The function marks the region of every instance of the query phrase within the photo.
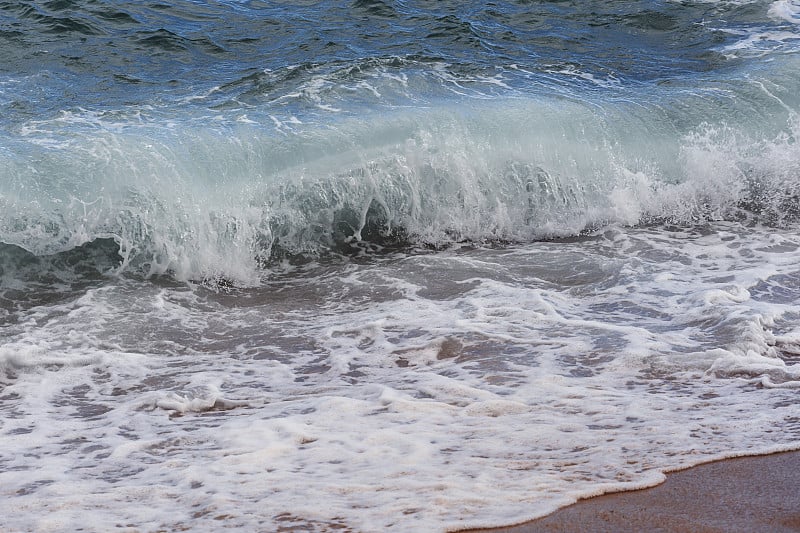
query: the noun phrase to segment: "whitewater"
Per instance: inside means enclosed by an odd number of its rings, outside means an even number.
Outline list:
[[[584,497],[660,484],[666,472],[722,458],[800,449],[800,3],[795,1],[585,2],[194,1],[125,3],[112,0],[0,2],[0,459],[0,529],[11,531],[345,530],[445,531],[512,524],[542,516]]]

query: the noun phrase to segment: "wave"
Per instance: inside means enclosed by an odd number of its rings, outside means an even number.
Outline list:
[[[683,97],[653,105],[546,98],[518,98],[448,103],[421,109],[398,109],[390,113],[369,112],[322,124],[295,124],[292,129],[270,129],[251,121],[235,123],[199,117],[161,122],[107,120],[86,112],[78,116],[65,114],[53,123],[35,124],[0,149],[3,172],[0,188],[0,241],[39,256],[61,253],[98,240],[111,240],[118,246],[119,261],[114,270],[150,276],[167,274],[181,280],[229,280],[238,284],[255,284],[275,260],[291,256],[306,256],[388,243],[439,246],[461,241],[524,241],[573,235],[610,224],[632,225],[662,221],[678,224],[746,217],[762,223],[785,224],[796,220],[800,211],[800,120],[784,101],[769,92],[772,107],[754,106],[747,120],[732,125],[722,118],[681,130],[687,105],[700,118],[719,108],[719,98]],[[734,98],[729,115],[742,115]]]

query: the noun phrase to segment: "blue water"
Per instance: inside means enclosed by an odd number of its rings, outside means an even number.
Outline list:
[[[788,135],[793,145],[797,124],[797,5],[791,2],[652,2],[449,4],[360,2],[338,3],[184,2],[127,5],[109,2],[16,2],[3,5],[1,106],[3,115],[2,241],[39,255],[59,252],[105,237],[120,244],[126,263],[146,273],[171,273],[182,279],[227,277],[251,283],[259,266],[282,254],[316,254],[362,234],[436,245],[463,240],[525,240],[573,234],[611,222],[635,223],[658,219],[730,218],[743,204],[776,219],[794,218],[797,180],[762,170],[753,158]],[[732,180],[748,190],[718,195],[696,190],[675,201],[701,204],[683,212],[653,190],[693,180],[716,184]],[[685,154],[700,142],[723,148],[735,143],[733,169],[714,169],[700,178]],[[637,212],[621,218],[608,193],[633,187],[625,172],[643,173],[647,182]],[[230,253],[237,255],[232,269],[219,264]],[[509,212],[498,220],[497,206]]]
[[[129,524],[136,530],[298,527],[421,530],[500,524],[544,514],[580,496],[656,483],[661,471],[725,456],[797,448],[800,428],[792,394],[800,383],[800,271],[800,143],[800,2],[791,0],[425,2],[227,1],[128,2],[55,0],[0,2],[0,412],[0,529],[56,531]]]

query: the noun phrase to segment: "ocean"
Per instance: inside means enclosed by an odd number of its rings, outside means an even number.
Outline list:
[[[0,530],[19,532],[106,531],[443,531],[512,524],[550,513],[582,497],[658,484],[666,472],[722,458],[800,448],[800,0],[527,1],[461,2],[442,1],[84,0],[0,1]]]

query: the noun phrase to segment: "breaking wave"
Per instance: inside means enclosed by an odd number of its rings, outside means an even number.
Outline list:
[[[182,280],[227,279],[239,284],[254,284],[275,259],[394,244],[440,246],[462,241],[520,241],[569,236],[611,224],[633,225],[663,221],[678,224],[747,217],[761,223],[786,225],[800,214],[800,118],[776,96],[772,124],[763,119],[750,129],[720,119],[680,131],[680,109],[671,115],[662,106],[579,102],[563,98],[519,98],[370,113],[323,124],[294,124],[291,131],[270,129],[250,120],[232,123],[199,116],[170,122],[119,120],[95,114],[63,114],[52,122],[29,124],[17,141],[0,152],[4,170],[0,188],[0,241],[39,256],[61,253],[97,240],[113,240],[118,247],[118,271],[132,271],[147,276],[168,274]],[[692,105],[711,107],[703,96]]]

